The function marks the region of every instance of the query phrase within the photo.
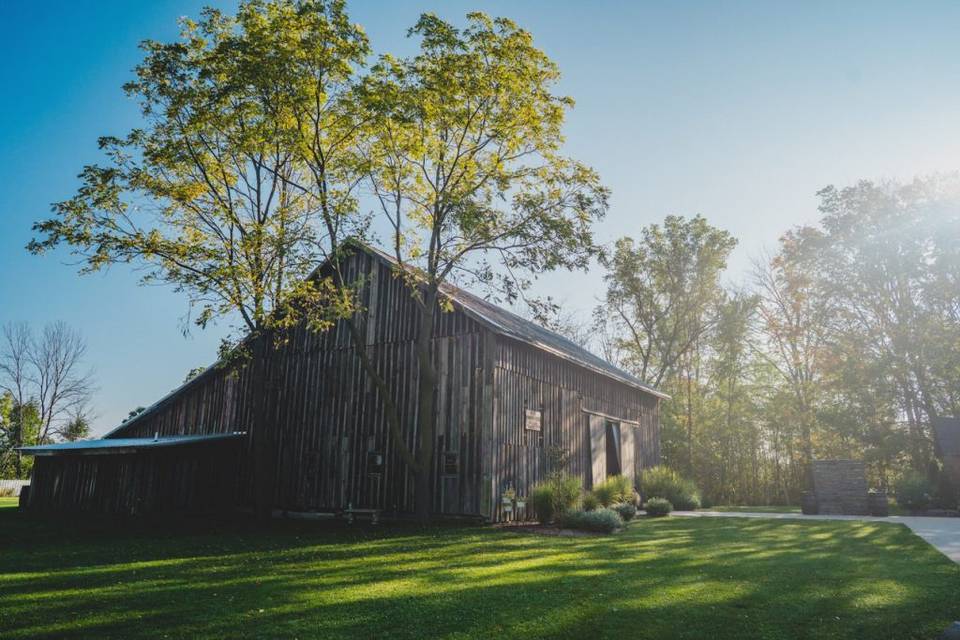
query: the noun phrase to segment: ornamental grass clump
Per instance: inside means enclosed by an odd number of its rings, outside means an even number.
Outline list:
[[[627,501],[631,499],[633,492],[632,481],[627,477],[620,475],[607,477],[609,478],[594,487],[592,493],[603,507],[608,507],[614,504]]]
[[[668,500],[661,498],[650,498],[644,506],[646,512],[648,516],[657,517],[667,516],[673,510],[673,506]]]
[[[583,511],[593,511],[597,509],[601,506],[599,501],[595,495],[591,492],[587,492],[583,495],[581,504]]]
[[[605,508],[601,508],[594,511],[572,511],[566,514],[561,520],[561,524],[565,528],[606,533],[611,533],[623,527],[624,523],[618,512]]]
[[[539,484],[534,487],[529,496],[533,511],[537,519],[542,523],[552,522],[554,516],[554,506],[553,491],[550,485],[544,484]]]
[[[652,498],[662,498],[670,502],[674,508],[682,510],[694,510],[700,508],[701,503],[699,490],[693,482],[684,478],[674,470],[662,465],[645,470],[642,476],[641,489],[648,500]]]
[[[548,449],[548,465],[549,471],[545,480],[534,487],[530,494],[530,499],[535,513],[539,521],[545,524],[560,518],[566,513],[574,509],[579,505],[583,491],[581,481],[577,478],[566,474],[566,468],[569,462],[569,452],[562,447],[554,446]]]

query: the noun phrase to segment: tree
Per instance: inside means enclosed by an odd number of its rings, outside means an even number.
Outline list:
[[[128,412],[128,415],[124,418],[123,422],[127,422],[145,411],[147,407],[139,406]]]
[[[370,118],[370,134],[363,146],[369,185],[387,230],[387,242],[418,309],[416,352],[418,371],[417,451],[411,452],[416,488],[416,510],[423,519],[432,509],[431,473],[436,448],[434,398],[437,376],[432,349],[435,317],[449,306],[442,289],[447,282],[480,284],[508,301],[516,300],[537,273],[560,268],[584,268],[597,253],[590,226],[606,212],[608,193],[592,169],[561,155],[563,119],[573,101],[552,92],[560,74],[555,64],[533,44],[532,36],[509,20],[471,12],[461,30],[431,14],[424,14],[408,34],[420,37],[420,53],[408,59],[383,56],[362,88]]]
[[[256,389],[251,430],[254,443],[257,511],[267,515],[273,492],[272,450],[276,440],[267,418],[278,394],[272,358],[287,329],[301,321],[318,330],[353,312],[353,296],[328,278],[307,277],[326,256],[322,249],[331,219],[319,215],[334,194],[339,205],[331,215],[342,234],[352,229],[351,184],[336,157],[327,157],[321,167],[302,162],[304,140],[334,141],[349,148],[355,128],[344,98],[369,49],[365,34],[347,19],[343,1],[246,0],[232,18],[214,9],[205,9],[199,22],[183,19],[180,40],[171,43],[143,42],[145,57],[124,90],[140,104],[144,125],[122,138],[104,137],[99,142],[109,162],[83,168],[77,195],[54,205],[54,217],[33,225],[38,236],[28,248],[38,254],[63,244],[82,261],[81,273],[94,272],[113,264],[133,264],[144,274],[142,282],[167,284],[187,296],[194,322],[201,327],[218,318],[240,322],[241,349],[225,349],[224,355],[249,355]],[[312,122],[297,121],[305,101],[312,100]],[[319,183],[332,188],[323,192],[312,187]]]
[[[81,335],[60,321],[47,325],[37,336],[26,323],[4,325],[0,340],[0,387],[11,400],[8,435],[10,448],[34,444],[44,444],[64,436],[71,420],[84,415],[93,392],[93,372],[84,368],[86,345]],[[26,472],[21,454],[15,452],[15,466],[16,477],[23,477]]]
[[[9,391],[3,391],[0,395],[0,478],[16,477],[15,461],[16,455],[14,450],[16,437],[13,422],[14,397]]]
[[[90,432],[90,427],[89,420],[84,414],[76,414],[66,423],[61,433],[63,440],[71,442],[89,437]]]
[[[841,190],[831,186],[820,191],[821,229],[805,233],[802,250],[816,258],[823,285],[837,309],[840,338],[866,349],[860,353],[886,366],[876,372],[895,381],[900,409],[908,427],[912,463],[917,470],[926,470],[930,462],[932,440],[929,428],[931,417],[957,410],[955,385],[951,381],[960,361],[960,327],[955,320],[960,294],[944,284],[956,281],[957,268],[955,238],[960,219],[960,179],[956,176],[917,179],[907,184],[861,182]]]
[[[39,443],[47,442],[54,437],[62,437],[68,424],[86,413],[86,407],[93,393],[93,371],[82,368],[87,349],[85,341],[79,333],[61,321],[45,326],[39,338],[33,342],[29,354],[35,388],[35,400],[39,410],[40,423]]]
[[[688,220],[679,216],[668,216],[662,225],[653,224],[643,228],[639,242],[627,237],[617,241],[612,255],[605,262],[608,269],[606,301],[596,312],[610,318],[618,337],[625,364],[641,379],[656,387],[667,386],[676,396],[664,413],[664,447],[667,458],[682,453],[685,470],[689,475],[693,471],[695,416],[699,410],[703,342],[717,322],[717,308],[723,297],[720,276],[737,241],[727,232],[713,227],[700,215]]]
[[[204,372],[207,368],[202,366],[190,369],[185,376],[183,382],[184,384],[192,380]]]
[[[29,373],[32,338],[29,326],[25,323],[4,325],[0,349],[0,387],[10,398],[10,412],[8,420],[8,445],[14,460],[14,469],[15,477],[19,478],[23,476],[23,464],[22,455],[13,449],[21,446],[30,441],[24,439],[25,431],[24,427],[25,419],[23,413],[30,396],[30,382]]]
[[[9,394],[5,394],[11,401],[8,407],[8,414],[0,441],[0,458],[7,473],[11,473],[14,478],[24,479],[29,477],[32,467],[32,459],[24,456],[14,448],[41,443],[39,439],[41,421],[38,405],[34,400],[29,400],[24,404],[17,403]]]
[[[749,348],[749,337],[757,305],[757,298],[751,294],[733,293],[725,296],[717,310],[717,321],[709,341],[710,356],[706,364],[707,372],[705,386],[710,398],[705,418],[709,423],[704,430],[707,442],[703,449],[714,452],[717,459],[715,476],[716,487],[710,492],[715,499],[730,502],[759,497],[760,433],[755,419],[757,410],[752,354]],[[701,484],[705,491],[711,488]],[[694,468],[701,467],[698,461]]]
[[[617,240],[613,254],[605,263],[608,269],[606,305],[597,311],[614,317],[621,334],[621,343],[626,353],[627,363],[641,379],[654,386],[660,386],[668,374],[675,372],[681,361],[717,321],[712,313],[722,294],[720,276],[737,241],[728,232],[712,227],[701,215],[688,220],[680,216],[668,216],[662,225],[653,224],[643,228],[639,242],[627,237]]]
[[[794,421],[799,424],[804,465],[814,458],[813,433],[816,427],[817,402],[824,366],[824,360],[833,329],[832,325],[836,311],[817,274],[815,261],[802,253],[801,248],[805,231],[786,233],[781,239],[778,254],[754,265],[754,284],[760,296],[758,333],[763,344],[758,351],[771,365],[787,385],[794,399]]]

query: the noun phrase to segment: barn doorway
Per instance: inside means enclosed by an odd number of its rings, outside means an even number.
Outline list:
[[[606,455],[606,472],[607,476],[622,475],[621,459],[621,426],[619,422],[606,420],[605,425]]]

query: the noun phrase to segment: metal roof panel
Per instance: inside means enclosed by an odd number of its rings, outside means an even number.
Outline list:
[[[185,435],[150,438],[116,438],[74,441],[43,445],[21,447],[17,449],[29,455],[53,455],[133,452],[139,450],[181,446],[195,444],[234,440],[242,437],[246,434],[239,432],[232,433]]]

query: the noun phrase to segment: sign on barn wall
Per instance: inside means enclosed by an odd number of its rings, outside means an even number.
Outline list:
[[[527,430],[538,431],[538,432],[542,430],[542,411],[531,409],[525,409],[525,427]]]

